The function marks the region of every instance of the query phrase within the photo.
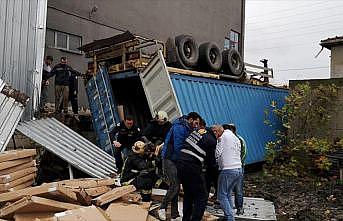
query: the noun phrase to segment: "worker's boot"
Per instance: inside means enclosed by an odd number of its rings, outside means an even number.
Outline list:
[[[162,209],[158,210],[158,213],[159,219],[165,221],[166,219],[166,210],[165,209]]]

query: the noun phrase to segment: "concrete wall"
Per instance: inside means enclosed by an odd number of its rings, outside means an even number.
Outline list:
[[[243,52],[244,32],[244,22],[245,0],[149,0],[132,0],[128,1],[112,0],[48,0],[48,9],[47,28],[53,29],[75,35],[82,36],[82,43],[85,44],[95,40],[112,36],[121,32],[121,31],[128,30],[136,34],[165,41],[170,36],[175,36],[179,34],[190,34],[200,43],[207,41],[212,41],[217,43],[221,49],[224,45],[224,38],[231,29],[241,34],[240,45],[241,52]],[[83,55],[67,52],[51,48],[46,48],[46,55],[52,55],[55,59],[54,63],[56,64],[61,56],[67,56],[72,67],[82,72],[86,70],[86,61]],[[80,84],[79,102],[81,106],[87,105],[87,101],[83,85]],[[49,92],[49,101],[53,103],[53,85],[51,85]],[[98,8],[95,12],[90,14],[92,8]]]
[[[333,107],[329,107],[327,108],[331,109],[330,114],[331,118],[329,122],[329,138],[333,140],[337,138],[343,138],[343,78],[337,78],[335,79],[324,79],[302,80],[292,80],[289,82],[290,88],[294,88],[297,84],[302,84],[307,82],[313,87],[315,87],[321,85],[328,85],[335,84],[338,88],[338,95]]]
[[[341,46],[336,46],[332,47],[331,52],[331,78],[342,78],[343,76],[343,45],[339,45]]]

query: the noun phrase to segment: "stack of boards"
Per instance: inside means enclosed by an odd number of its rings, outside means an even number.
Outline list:
[[[32,185],[36,177],[37,172],[36,163],[34,159],[36,155],[36,149],[24,149],[22,150],[17,150],[5,151],[0,153],[0,193],[3,193],[23,189]]]

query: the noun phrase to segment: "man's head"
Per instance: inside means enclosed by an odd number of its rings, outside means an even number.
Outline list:
[[[134,146],[132,146],[132,151],[137,154],[142,155],[144,154],[145,148],[145,143],[141,141],[138,141],[134,143]]]
[[[186,118],[188,122],[192,128],[197,128],[199,126],[199,122],[201,118],[201,117],[198,113],[194,112],[190,112],[186,117]]]
[[[53,61],[53,57],[51,56],[46,56],[46,57],[45,61],[46,65],[51,65]]]
[[[223,127],[225,130],[228,129],[234,133],[235,134],[236,134],[236,130],[237,132],[236,127],[234,124],[230,123],[231,124],[224,124]]]
[[[60,63],[63,64],[67,64],[67,58],[65,57],[61,57],[60,59]]]
[[[125,118],[124,123],[126,127],[126,128],[131,129],[133,127],[134,123],[133,116],[129,115],[128,114]]]
[[[159,125],[161,125],[165,124],[168,120],[168,114],[164,111],[159,111],[156,116],[156,119]]]
[[[212,128],[212,130],[215,135],[217,139],[223,134],[224,130],[223,126],[221,125],[213,125]]]

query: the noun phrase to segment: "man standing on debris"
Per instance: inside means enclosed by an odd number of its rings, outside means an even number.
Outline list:
[[[69,101],[71,102],[73,114],[77,121],[78,119],[78,75],[72,73],[69,78]]]
[[[232,131],[239,139],[241,144],[241,154],[240,154],[242,166],[242,175],[237,183],[234,188],[235,203],[235,207],[237,210],[236,214],[239,215],[244,214],[243,203],[244,196],[243,191],[244,171],[244,167],[246,156],[247,151],[246,144],[245,140],[239,135],[237,134],[237,130],[235,125],[233,124],[224,124],[223,127],[224,129],[228,129]]]
[[[213,127],[213,131],[217,139],[217,143],[215,156],[218,163],[220,172],[218,180],[218,191],[217,196],[220,203],[221,207],[224,212],[225,219],[229,221],[233,221],[234,219],[232,208],[231,195],[234,187],[242,176],[241,160],[240,156],[241,152],[241,145],[240,141],[230,130],[226,130],[220,125],[216,125]]]
[[[193,130],[198,127],[200,118],[201,118],[199,114],[195,112],[190,112],[187,116],[183,116],[177,119],[173,122],[172,126],[167,135],[164,144],[161,155],[162,156],[163,172],[167,179],[169,183],[169,188],[166,195],[163,199],[160,209],[158,212],[159,218],[162,220],[166,220],[166,209],[170,201],[171,203],[171,216],[172,220],[180,220],[178,209],[179,179],[178,181],[176,163],[179,158],[180,152],[184,145],[186,139]]]
[[[42,81],[41,88],[41,95],[40,108],[40,112],[44,112],[45,105],[47,101],[48,90],[49,82],[50,73],[52,68],[51,67],[53,61],[53,57],[51,56],[46,56],[46,58],[43,65]]]
[[[206,125],[205,121],[201,119],[200,122],[200,129],[194,131],[188,136],[182,149],[177,164],[177,173],[184,190],[183,211],[183,221],[201,221],[206,207],[208,198],[207,187],[205,179],[205,173],[208,163],[212,161],[209,157],[215,157],[210,152],[214,150],[216,146],[216,138],[210,129],[206,129]]]
[[[123,163],[128,156],[132,151],[131,147],[134,145],[134,144],[141,136],[140,130],[134,123],[133,117],[131,115],[127,115],[123,121],[117,124],[117,125],[110,133],[111,142],[112,142],[115,148],[114,156],[116,161],[116,166],[119,172],[122,170]]]
[[[68,65],[67,64],[67,58],[65,57],[61,57],[60,62],[59,64],[55,65],[50,74],[49,77],[51,77],[55,75],[55,112],[57,113],[61,113],[60,104],[61,106],[62,104],[64,113],[68,113],[68,108],[69,86],[69,79],[72,74],[77,75],[81,75],[81,73],[75,70]]]
[[[126,185],[133,184],[136,188],[141,194],[143,202],[149,202],[151,197],[152,189],[155,178],[155,171],[154,167],[149,167],[149,162],[145,155],[145,143],[141,141],[137,141],[132,147],[133,152],[129,154],[127,160],[125,160],[123,168],[122,175],[120,180],[122,185]]]
[[[142,134],[142,136],[144,136],[151,142],[156,146],[162,144],[168,132],[171,127],[171,123],[168,120],[168,114],[164,111],[159,111],[155,117],[148,125],[144,130]]]

